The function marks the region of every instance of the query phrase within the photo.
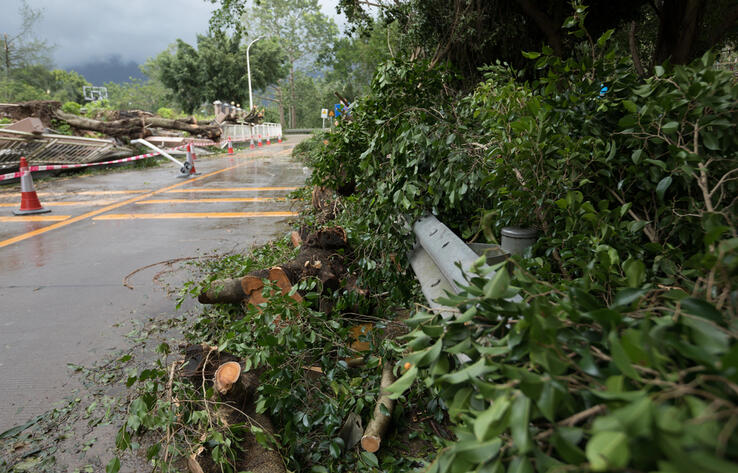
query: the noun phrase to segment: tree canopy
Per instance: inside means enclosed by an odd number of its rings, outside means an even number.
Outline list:
[[[198,35],[196,48],[180,39],[169,49],[161,53],[150,65],[164,85],[172,91],[174,98],[184,111],[192,112],[203,104],[218,100],[235,101],[242,104],[248,103],[248,81],[246,59],[246,45],[242,41],[242,35],[239,31],[231,34],[221,30],[212,32],[206,35]],[[271,39],[255,44],[251,50],[252,87],[259,89],[285,76],[285,55],[278,44]]]

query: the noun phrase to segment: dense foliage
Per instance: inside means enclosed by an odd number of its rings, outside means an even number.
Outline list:
[[[340,0],[339,7],[354,25],[364,29],[373,23],[372,15],[378,10],[385,22],[399,24],[404,55],[436,62],[450,61],[472,82],[479,78],[477,68],[501,59],[520,68],[527,66],[518,53],[522,50],[538,49],[542,43],[548,44],[559,57],[575,55],[577,40],[569,35],[564,21],[568,15],[570,2],[538,0]],[[633,54],[633,60],[646,70],[669,59],[674,64],[685,64],[726,41],[735,41],[738,33],[738,7],[733,0],[629,0],[617,2],[590,0],[591,12],[586,21],[586,27],[595,38],[609,29],[618,29],[621,43],[646,43],[638,54]]]
[[[540,239],[525,258],[515,258],[508,270],[477,267],[465,291],[444,301],[459,313],[446,321],[436,314],[420,312],[409,322],[414,329],[404,345],[394,346],[408,370],[393,388],[398,397],[418,379],[443,400],[456,427],[456,439],[443,450],[430,471],[661,471],[666,472],[737,471],[738,319],[738,139],[738,89],[732,74],[715,68],[710,53],[686,66],[656,67],[654,76],[642,81],[621,53],[610,47],[610,31],[594,42],[583,28],[586,10],[580,6],[568,22],[583,40],[565,60],[546,47],[541,53],[525,53],[540,79],[524,82],[513,69],[501,64],[486,68],[485,80],[468,96],[453,92],[454,73],[420,63],[390,62],[377,71],[370,95],[355,106],[352,118],[309,155],[315,182],[354,193],[350,200],[355,240],[363,243],[366,280],[397,289],[406,277],[396,274],[394,262],[411,245],[410,224],[424,212],[432,212],[462,236],[495,240],[504,225],[525,225],[539,228]],[[507,300],[516,293],[524,299],[520,304]]]

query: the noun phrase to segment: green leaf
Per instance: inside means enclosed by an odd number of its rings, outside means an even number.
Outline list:
[[[541,56],[541,53],[539,52],[530,52],[522,51],[522,55],[527,58],[530,59],[536,59]]]
[[[107,465],[105,469],[106,473],[117,473],[120,469],[120,461],[118,457],[114,457]]]
[[[625,375],[636,380],[640,379],[625,351],[620,343],[617,333],[614,330],[609,333],[608,339],[610,346],[612,359],[620,371]]]
[[[639,260],[628,259],[623,264],[623,268],[627,278],[628,286],[632,288],[636,288],[642,285],[645,279],[646,268],[645,263]]]
[[[529,429],[530,414],[531,402],[529,398],[521,393],[514,401],[511,409],[510,426],[513,441],[519,453],[526,453],[532,448],[532,444]]]
[[[622,432],[614,432],[606,431],[595,434],[588,442],[586,448],[586,455],[591,467],[592,471],[605,471],[611,469],[618,469],[623,468],[629,463],[630,457],[630,453],[626,435]]]
[[[527,457],[515,456],[511,462],[508,468],[507,473],[535,473],[533,467],[530,461]]]
[[[458,384],[472,380],[475,378],[487,373],[495,370],[495,368],[487,365],[484,358],[483,358],[461,370],[447,374],[439,378],[437,382],[441,383]]]
[[[622,103],[625,109],[630,112],[633,113],[637,113],[637,107],[635,103],[629,100],[624,100]]]
[[[708,149],[713,151],[717,151],[721,148],[718,140],[715,135],[711,133],[706,131],[702,131],[700,135],[702,139],[704,146]]]
[[[687,313],[710,320],[717,323],[722,323],[723,319],[723,314],[719,311],[710,303],[702,299],[691,297],[681,300],[681,308]]]
[[[502,419],[510,406],[510,402],[506,397],[502,396],[502,397],[495,399],[489,408],[477,416],[473,429],[475,435],[480,442],[486,441],[492,425]]]
[[[640,299],[647,291],[642,289],[626,288],[627,289],[622,289],[616,294],[610,307],[615,308],[629,306],[634,302]]]
[[[670,121],[672,122],[668,122],[662,126],[661,131],[665,133],[672,133],[676,131],[679,127],[679,123],[675,121]]]
[[[499,299],[504,295],[509,285],[510,279],[508,272],[504,268],[500,268],[496,273],[484,286],[484,294],[486,298]]]
[[[373,467],[378,467],[378,460],[375,454],[370,452],[364,451],[363,451],[361,455],[363,460],[369,465]]]
[[[672,182],[672,176],[667,176],[662,179],[658,182],[656,189],[656,193],[659,200],[663,202],[665,192],[668,189]]]
[[[411,386],[413,382],[416,378],[418,374],[418,368],[415,366],[413,366],[391,385],[387,389],[388,392],[391,393],[390,398],[393,399],[397,399]]]
[[[484,443],[480,443],[472,439],[472,440],[461,441],[455,445],[454,451],[457,457],[461,460],[474,464],[478,464],[492,460],[499,452],[501,445],[501,440],[498,438]]]

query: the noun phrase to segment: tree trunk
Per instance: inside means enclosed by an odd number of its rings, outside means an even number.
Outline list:
[[[137,138],[151,135],[149,128],[153,127],[186,131],[194,135],[203,136],[215,141],[220,140],[221,128],[217,125],[200,125],[192,118],[188,120],[175,120],[156,117],[141,116],[136,118],[126,118],[107,122],[86,118],[56,110],[54,113],[54,117],[64,121],[75,128],[100,132],[113,137],[120,137]]]
[[[668,60],[673,64],[686,64],[692,59],[698,37],[698,31],[705,5],[705,0],[665,0],[661,9],[659,29],[652,61],[653,66],[660,64]]]
[[[517,0],[517,2],[526,14],[533,19],[533,20],[539,28],[545,35],[551,47],[557,56],[561,56],[563,51],[561,35],[561,27],[560,23],[554,21],[545,14],[545,13],[535,6],[531,0]]]
[[[296,125],[295,93],[294,70],[294,62],[291,62],[290,79],[290,94],[291,98],[290,105],[290,127],[295,129]]]

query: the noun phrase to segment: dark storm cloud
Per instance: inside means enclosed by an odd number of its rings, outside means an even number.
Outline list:
[[[64,67],[105,60],[112,56],[124,62],[133,61],[140,63],[157,54],[178,38],[192,43],[198,33],[206,33],[213,5],[202,0],[28,0],[28,4],[35,9],[42,9],[44,15],[35,28],[36,35],[54,45],[53,59],[57,66]],[[0,0],[0,32],[15,32],[20,24],[18,12],[20,0]]]
[[[55,46],[52,59],[57,67],[66,68],[88,64],[106,63],[141,64],[148,58],[156,55],[179,38],[193,45],[197,34],[206,34],[211,13],[216,7],[207,0],[27,0],[32,9],[42,9],[43,15],[35,28],[36,36]],[[20,25],[19,7],[22,0],[0,0],[0,33],[16,33]],[[335,6],[339,0],[320,0],[323,13],[337,20],[340,26],[345,20],[337,17]]]

